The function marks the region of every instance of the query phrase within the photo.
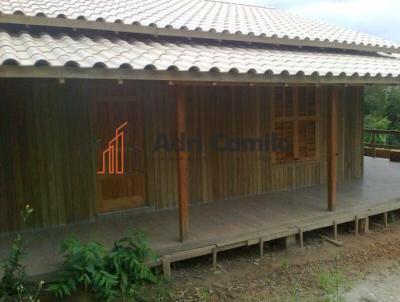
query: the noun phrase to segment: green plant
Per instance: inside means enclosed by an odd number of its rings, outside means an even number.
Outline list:
[[[161,302],[174,301],[178,299],[174,298],[173,293],[168,281],[164,278],[158,278],[157,282],[153,284],[150,284],[139,287],[137,294],[140,298],[139,300],[143,302]]]
[[[144,235],[140,233],[136,233],[121,239],[114,243],[114,247],[109,251],[102,245],[96,242],[91,242],[84,244],[75,239],[68,239],[64,241],[61,247],[61,251],[64,255],[65,261],[63,265],[63,269],[60,275],[60,279],[49,286],[47,290],[54,294],[59,298],[64,298],[77,291],[79,287],[92,291],[96,299],[100,300],[111,301],[117,298],[130,299],[135,299],[137,295],[137,287],[142,284],[148,282],[156,282],[156,278],[149,268],[148,263],[154,256]]]
[[[282,262],[282,268],[285,272],[286,271],[289,269],[290,264],[288,259],[284,259]]]
[[[364,123],[366,128],[384,129],[393,130],[400,130],[400,87],[376,87],[366,87],[365,91],[364,112],[365,116]],[[400,145],[400,138],[393,135],[376,135],[376,142],[379,144]],[[365,144],[371,142],[372,136],[371,134],[365,134],[364,140]]]
[[[206,288],[201,287],[201,288],[198,289],[198,297],[199,301],[203,302],[207,302],[211,300],[210,293],[210,291]]]
[[[26,254],[25,250],[26,244],[19,231],[15,236],[11,249],[10,255],[2,262],[3,276],[0,282],[0,301],[9,301],[34,302],[39,301],[38,297],[45,283],[42,281],[36,284],[27,280],[27,275],[24,266],[20,263]],[[29,219],[34,210],[27,204],[21,212],[22,221],[25,226]]]
[[[329,302],[340,302],[344,301],[343,295],[346,289],[346,285],[348,284],[348,281],[342,272],[338,269],[337,258],[335,258],[335,266],[333,271],[328,271],[320,272],[317,276],[319,286],[323,290],[324,294],[324,301]]]
[[[298,284],[294,284],[290,290],[289,293],[290,297],[289,295],[288,301],[295,302],[301,301],[300,300],[300,286],[299,288]]]

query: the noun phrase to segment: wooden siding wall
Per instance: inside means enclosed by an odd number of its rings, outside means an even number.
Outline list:
[[[75,84],[61,85],[55,80],[2,80],[0,88],[0,136],[1,140],[0,149],[0,210],[0,232],[8,231],[16,229],[21,225],[20,212],[21,208],[28,203],[35,209],[30,226],[34,227],[59,225],[89,219],[92,215],[92,203],[94,194],[93,185],[93,167],[91,145],[88,103],[82,95],[82,90],[80,86]]]
[[[299,187],[309,186],[326,182],[326,171],[327,139],[326,128],[328,92],[327,87],[318,87],[316,92],[317,98],[317,158],[313,161],[290,164],[275,164],[271,162],[270,153],[250,152],[226,152],[222,153],[214,152],[207,148],[200,154],[196,152],[192,153],[190,165],[191,184],[191,203],[233,198],[270,191],[284,190]],[[227,137],[240,138],[254,138],[261,137],[271,132],[273,87],[187,87],[187,91],[189,135],[196,137],[203,137],[203,141],[209,141],[212,135],[216,133],[224,133]],[[340,123],[338,170],[340,180],[362,176],[363,170],[362,139],[363,115],[363,87],[349,87],[343,89],[339,109],[339,125]]]
[[[96,148],[93,121],[90,109],[97,96],[113,99],[123,98],[143,102],[143,109],[147,205],[154,208],[172,208],[177,206],[178,192],[175,153],[166,151],[154,152],[153,148],[158,134],[162,133],[171,138],[176,135],[175,109],[172,88],[165,83],[134,82],[128,81],[121,85],[114,81],[67,81],[63,86],[54,80],[2,80],[0,88],[0,232],[15,230],[20,224],[18,212],[24,204],[29,203],[35,208],[34,226],[52,226],[94,218],[96,187]],[[272,163],[268,153],[252,152],[215,152],[207,145],[199,152],[195,150],[190,155],[190,203],[208,202],[256,194],[273,190],[283,190],[326,182],[326,104],[328,96],[326,87],[317,87],[318,110],[317,147],[318,159],[312,162],[278,165]],[[185,90],[187,101],[187,136],[198,137],[204,142],[208,142],[214,134],[220,133],[230,137],[248,138],[261,137],[270,132],[271,118],[272,87],[225,86],[187,86]],[[360,177],[363,170],[362,139],[363,113],[363,87],[348,87],[343,89],[339,112],[339,179]]]

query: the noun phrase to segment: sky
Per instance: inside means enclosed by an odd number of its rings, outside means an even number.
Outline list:
[[[400,42],[400,0],[227,0],[227,2],[233,2],[266,6],[283,9],[296,13],[303,16],[337,25],[351,29],[381,37],[394,41]]]

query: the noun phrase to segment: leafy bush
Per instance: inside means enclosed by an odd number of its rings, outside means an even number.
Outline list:
[[[54,294],[59,298],[65,298],[77,291],[80,286],[93,292],[96,299],[100,300],[111,301],[119,298],[128,299],[132,299],[136,298],[138,285],[148,282],[156,282],[156,277],[151,271],[148,266],[148,262],[154,258],[153,254],[144,235],[136,232],[133,236],[128,236],[114,243],[114,247],[109,251],[102,245],[96,242],[91,242],[84,244],[75,239],[68,239],[64,241],[61,247],[61,251],[64,255],[65,261],[63,265],[63,270],[60,275],[60,279],[49,286],[47,290]]]
[[[26,254],[25,249],[25,242],[20,233],[17,233],[13,242],[9,257],[2,262],[3,276],[0,282],[0,301],[7,301],[36,302],[44,284],[43,280],[39,284],[35,284],[27,280],[27,275],[24,266],[20,263]],[[21,211],[21,216],[23,220],[23,225],[25,225],[33,212],[33,209],[28,205]]]

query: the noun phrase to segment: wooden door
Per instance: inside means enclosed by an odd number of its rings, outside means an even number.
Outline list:
[[[94,125],[96,137],[97,161],[97,194],[96,211],[100,213],[143,207],[146,199],[144,147],[143,126],[141,105],[139,101],[130,99],[122,99],[119,97],[114,100],[109,100],[98,98],[94,101]]]

